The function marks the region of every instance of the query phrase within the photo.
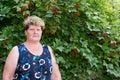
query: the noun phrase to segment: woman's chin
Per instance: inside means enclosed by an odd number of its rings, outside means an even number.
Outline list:
[[[38,39],[32,39],[32,41],[37,42],[41,41]]]

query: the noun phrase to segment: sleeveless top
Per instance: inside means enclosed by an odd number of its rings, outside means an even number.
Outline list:
[[[14,78],[13,80],[51,80],[52,66],[51,56],[47,46],[45,45],[43,45],[43,51],[41,55],[39,56],[34,55],[30,52],[29,51],[25,46],[24,44],[20,44],[19,46],[18,44],[19,53],[19,57],[17,66],[15,71]],[[11,64],[12,66],[12,63]]]

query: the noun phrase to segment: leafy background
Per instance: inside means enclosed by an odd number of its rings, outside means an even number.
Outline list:
[[[24,37],[23,27],[22,23],[25,18],[30,15],[36,15],[40,17],[44,20],[46,24],[46,28],[44,31],[41,42],[50,45],[53,49],[55,53],[56,58],[59,65],[63,80],[119,80],[120,76],[120,33],[119,35],[120,29],[120,0],[65,0],[13,0],[1,0],[0,3],[0,57],[0,78],[1,80],[3,68],[6,57],[13,46],[17,45],[25,41],[25,35]]]

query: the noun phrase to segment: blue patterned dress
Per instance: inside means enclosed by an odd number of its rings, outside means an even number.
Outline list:
[[[43,51],[41,55],[39,56],[34,55],[28,51],[24,44],[20,44],[19,46],[18,44],[19,53],[19,57],[18,62],[14,76],[14,79],[12,80],[51,80],[52,66],[51,56],[47,46],[45,46],[47,45],[43,46]],[[11,64],[12,66],[12,63]]]

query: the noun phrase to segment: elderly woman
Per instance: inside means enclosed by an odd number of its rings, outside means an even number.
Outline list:
[[[26,20],[25,18],[24,25],[25,33],[26,37],[26,41],[24,43],[14,46],[10,52],[6,60],[5,66],[4,67],[3,76],[3,80],[62,80],[58,65],[57,65],[55,57],[52,50],[50,46],[41,44],[40,41],[42,34],[44,28],[45,30],[45,25],[44,21],[40,18],[36,16],[29,16]]]

